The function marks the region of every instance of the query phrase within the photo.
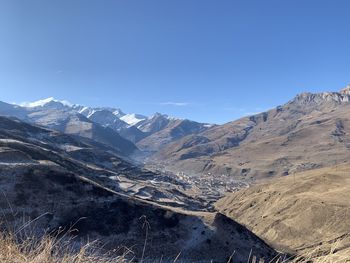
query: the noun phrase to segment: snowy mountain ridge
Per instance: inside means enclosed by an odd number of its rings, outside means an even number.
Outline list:
[[[121,117],[120,119],[127,123],[131,126],[134,126],[140,122],[145,120],[149,118],[148,117],[143,115],[133,113],[131,114],[127,114]]]
[[[65,100],[57,100],[52,97],[48,97],[50,98],[42,99],[37,101],[31,102],[24,102],[17,105],[19,106],[28,108],[43,107],[51,103],[59,103],[63,105],[63,106],[72,107],[73,107],[73,104]]]
[[[169,143],[179,139],[184,136],[208,129],[212,125],[168,116],[167,114],[156,113],[150,116],[133,113],[124,113],[121,109],[112,107],[91,107],[77,104],[73,104],[65,100],[58,100],[51,97],[32,102],[28,102],[16,105],[6,104],[0,105],[0,114],[7,116],[14,116],[27,121],[64,132],[90,137],[93,135],[98,141],[109,144],[113,141],[113,137],[119,138],[120,136],[136,145],[141,144],[140,148],[153,151],[158,147],[153,141]],[[153,144],[152,150],[149,144]]]
[[[73,104],[66,100],[58,100],[52,97],[50,97],[45,99],[41,99],[37,101],[29,102],[25,102],[17,104],[16,105],[27,108],[48,107],[55,105],[55,106],[59,106],[68,110],[71,110],[83,115],[89,119],[93,116],[98,112],[105,112],[105,114],[111,113],[123,122],[127,124],[129,127],[133,126],[137,127],[137,124],[143,123],[156,117],[161,116],[169,120],[180,120],[180,118],[172,117],[160,113],[156,113],[150,116],[146,116],[141,114],[133,113],[124,113],[121,109],[117,108],[107,107],[93,107],[85,106],[77,104]]]

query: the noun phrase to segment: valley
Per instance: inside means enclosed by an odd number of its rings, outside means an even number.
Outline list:
[[[139,220],[146,219],[152,230],[147,233],[147,256],[150,263],[162,257],[171,263],[180,251],[183,262],[227,262],[232,254],[232,262],[246,262],[251,255],[262,262],[274,262],[289,257],[288,261],[303,262],[307,254],[321,262],[333,244],[337,243],[336,255],[341,263],[348,251],[349,236],[347,194],[350,148],[350,85],[338,92],[302,93],[286,103],[273,109],[221,125],[202,123],[174,118],[158,113],[148,117],[140,114],[126,114],[120,109],[107,107],[93,108],[68,103],[51,98],[23,105],[0,103],[0,154],[1,190],[4,195],[0,205],[5,221],[17,226],[24,217],[35,219],[35,230],[37,235],[74,225],[79,240],[98,239],[109,245],[105,249],[132,247],[132,258],[140,259],[145,233]]]
[[[215,202],[222,197],[227,193],[234,192],[244,188],[248,188],[253,181],[247,179],[243,177],[239,178],[235,177],[225,174],[218,174],[204,173],[199,175],[195,175],[187,174],[184,171],[174,172],[167,170],[166,166],[161,166],[157,164],[151,163],[146,163],[145,168],[152,171],[165,175],[169,176],[171,178],[176,178],[180,182],[188,187],[192,189],[192,191],[195,198],[199,198],[211,204]]]
[[[185,261],[209,261],[214,258],[220,261],[226,261],[234,251],[238,251],[232,258],[238,262],[244,262],[253,249],[255,257],[267,260],[272,259],[277,253],[263,241],[246,229],[227,217],[208,208],[205,201],[186,194],[186,186],[172,178],[133,166],[116,155],[115,150],[89,140],[81,141],[75,137],[0,116],[0,157],[1,185],[0,189],[4,196],[0,201],[3,222],[16,226],[20,226],[24,216],[35,220],[31,227],[36,235],[70,228],[74,224],[74,232],[69,234],[79,236],[80,243],[87,239],[98,240],[106,244],[105,249],[117,249],[122,254],[127,247],[132,247],[132,257],[140,257],[145,236],[142,219],[146,220],[152,229],[146,237],[149,243],[147,247],[147,260],[152,263],[162,257],[170,263],[180,251]]]
[[[350,45],[349,0],[328,1],[312,0],[252,0],[143,0],[0,0],[0,263],[350,263]]]

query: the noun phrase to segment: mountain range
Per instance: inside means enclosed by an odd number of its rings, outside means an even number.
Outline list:
[[[186,136],[165,146],[158,152],[151,157],[153,161],[167,166],[170,170],[181,171],[191,174],[205,175],[209,174],[220,174],[248,179],[265,178],[286,175],[309,169],[324,167],[347,161],[350,155],[350,85],[338,92],[304,93],[298,95],[287,103],[265,112],[247,117],[221,125],[212,127],[202,132]]]
[[[0,103],[0,114],[4,116],[9,116],[16,117],[27,122],[36,124],[66,133],[89,138],[109,145],[120,151],[121,155],[128,156],[138,153],[138,146],[144,150],[156,151],[163,146],[187,135],[205,130],[212,125],[199,123],[193,121],[174,118],[168,116],[164,114],[157,113],[152,116],[148,117],[138,114],[126,114],[121,110],[116,108],[104,107],[93,108],[69,103],[70,102],[56,100],[52,97],[38,101],[16,105],[10,104],[3,102]],[[150,147],[149,142],[154,140],[151,138],[147,138],[153,135],[157,137],[158,132],[162,137],[166,136],[161,145]]]
[[[338,162],[342,162],[348,160],[350,145],[350,138],[348,134],[350,120],[348,114],[350,103],[350,85],[338,92],[308,93],[301,93],[286,103],[268,111],[246,117],[221,125],[213,125],[175,118],[159,113],[149,117],[138,114],[125,114],[121,109],[105,107],[94,108],[71,104],[66,101],[59,101],[52,98],[22,105],[13,105],[2,102],[0,106],[0,114],[6,116],[13,116],[25,121],[70,134],[95,140],[100,143],[106,144],[118,151],[123,157],[144,162],[150,166],[164,167],[175,174],[180,172],[191,175],[198,175],[219,174],[252,180],[269,177],[286,175],[305,170],[332,165]]]
[[[347,135],[349,118],[347,112],[349,110],[350,86],[338,92],[308,93],[301,93],[285,104],[265,112],[236,120],[223,125],[212,125],[174,118],[158,113],[148,117],[138,114],[126,114],[120,109],[107,107],[93,108],[71,104],[65,101],[58,101],[52,98],[22,105],[13,105],[2,102],[0,106],[0,114],[6,116],[14,116],[22,120],[66,133],[89,138],[113,147],[126,157],[139,156],[147,157],[147,162],[159,164],[174,172],[183,172],[191,174],[198,174],[217,173],[251,178],[268,177],[276,175],[286,175],[294,172],[341,162],[347,159],[350,139]],[[327,158],[330,154],[335,158]]]
[[[350,85],[338,92],[302,93],[285,103],[265,112],[241,118],[222,125],[215,125],[174,118],[158,113],[148,117],[140,114],[126,114],[121,109],[105,107],[92,108],[50,98],[20,105],[0,102],[0,189],[6,196],[0,200],[0,207],[7,223],[20,224],[23,215],[34,218],[39,229],[51,232],[64,227],[74,225],[80,238],[104,240],[109,245],[134,246],[134,253],[138,259],[142,252],[142,244],[138,243],[144,237],[141,219],[146,220],[154,230],[149,235],[148,252],[154,257],[148,259],[152,262],[165,254],[171,263],[180,250],[185,261],[198,262],[215,258],[220,262],[227,262],[232,254],[234,262],[246,262],[253,252],[256,259],[272,261],[277,254],[276,250],[296,254],[307,252],[323,258],[334,241],[342,245],[337,250],[341,263],[349,251],[348,226],[347,220],[349,207],[346,202],[348,193],[348,162],[350,155]]]
[[[223,215],[207,208],[204,201],[187,194],[188,186],[173,178],[151,172],[135,166],[119,157],[119,150],[86,137],[67,134],[23,122],[16,118],[0,117],[0,190],[4,197],[0,199],[1,218],[5,225],[0,224],[2,231],[9,225],[23,229],[23,220],[29,217],[32,236],[40,236],[46,233],[61,233],[65,229],[70,236],[78,237],[75,242],[76,247],[89,240],[98,240],[104,244],[103,248],[117,254],[124,254],[126,250],[132,261],[143,258],[144,239],[148,240],[146,262],[156,262],[161,258],[165,262],[172,262],[181,255],[181,259],[192,262],[209,261],[214,258],[220,262],[226,262],[230,257],[237,262],[244,262],[253,251],[257,259],[272,260],[277,253],[263,241],[244,227]],[[143,226],[146,222],[151,228],[148,234]]]

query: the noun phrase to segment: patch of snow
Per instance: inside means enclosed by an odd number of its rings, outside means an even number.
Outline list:
[[[96,114],[96,110],[91,110],[87,116],[87,118],[90,118],[95,112]]]
[[[80,109],[79,108],[78,113],[79,113],[87,117],[88,118],[89,118],[96,112],[100,110],[88,107],[84,107]]]
[[[126,115],[122,110],[118,109],[117,109],[112,112],[112,113],[119,118],[120,118]]]
[[[75,151],[83,149],[82,147],[78,147],[73,145],[67,144],[62,144],[64,145],[59,145],[59,149],[60,147],[61,149],[66,151],[69,152]]]
[[[82,113],[89,110],[89,107],[84,106],[83,108],[78,111],[81,115]]]
[[[155,113],[150,117],[148,118],[151,119],[158,117],[162,117],[169,120],[183,120],[181,119],[176,117],[170,116],[169,115],[156,112],[157,113]]]
[[[136,125],[137,124],[142,121],[143,121],[147,119],[147,117],[142,115],[136,114],[126,114],[126,115],[121,117],[120,119],[127,123],[128,124],[132,126]]]

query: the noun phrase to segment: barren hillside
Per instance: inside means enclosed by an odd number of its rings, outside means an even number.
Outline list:
[[[218,210],[247,227],[270,244],[283,250],[296,251],[302,253],[320,250],[324,252],[329,252],[331,247],[336,245],[336,253],[333,257],[350,254],[350,206],[349,202],[350,186],[350,167],[348,163],[334,167],[319,169],[300,173],[293,176],[289,176],[265,182],[229,195],[217,202],[216,206]]]
[[[350,156],[350,121],[349,112],[350,108],[349,97],[350,87],[338,92],[328,92],[315,94],[305,93],[299,95],[284,105],[260,114],[244,118],[222,125],[213,127],[201,133],[188,136],[167,146],[153,156],[155,162],[160,162],[173,171],[183,171],[189,174],[225,174],[229,176],[243,176],[247,178],[262,178],[292,174],[295,172],[334,165],[338,162],[347,161]]]

